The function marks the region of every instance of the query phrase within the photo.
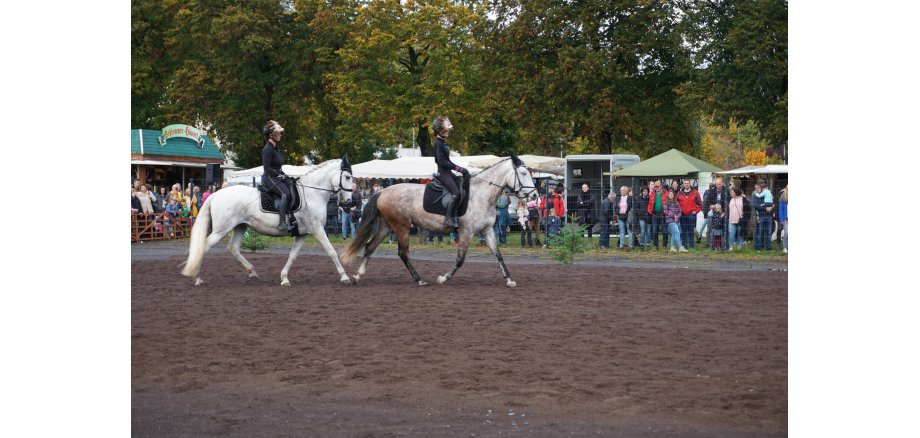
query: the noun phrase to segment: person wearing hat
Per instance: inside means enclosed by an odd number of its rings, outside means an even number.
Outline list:
[[[455,171],[461,173],[466,177],[469,177],[469,170],[454,163],[450,160],[450,150],[446,140],[452,131],[453,127],[448,117],[441,115],[436,118],[432,124],[432,128],[437,138],[434,145],[435,159],[438,169],[438,179],[442,184],[453,196],[451,201],[447,208],[447,212],[445,216],[444,225],[447,228],[455,228],[459,227],[459,220],[457,216],[457,211],[460,201],[460,189],[457,185],[452,172]]]
[[[278,147],[284,128],[273,120],[269,120],[264,127],[262,133],[266,142],[263,148],[262,155],[263,173],[261,181],[263,185],[280,198],[277,204],[279,215],[279,223],[276,227],[280,230],[290,231],[291,227],[287,220],[287,213],[289,204],[292,199],[292,195],[288,186],[284,180],[285,174],[282,169],[284,162],[283,157]]]

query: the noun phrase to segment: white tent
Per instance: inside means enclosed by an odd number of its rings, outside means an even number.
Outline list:
[[[374,160],[352,166],[352,173],[357,178],[381,178],[414,179],[431,178],[433,173],[437,171],[437,167],[434,161],[434,157],[403,157],[392,160]],[[492,158],[497,161],[498,157],[491,155],[478,155],[474,156],[450,156],[451,161],[461,166],[469,169],[471,173],[478,173],[483,166],[476,166],[474,162]]]
[[[527,168],[536,171],[556,175],[564,175],[566,159],[562,158],[548,156],[528,155],[520,155],[519,157],[524,163]],[[493,159],[487,159],[474,161],[470,164],[479,167],[486,167],[493,164],[504,157],[496,157]]]
[[[403,157],[392,160],[383,160],[377,159],[362,163],[352,165],[352,173],[357,178],[379,178],[416,179],[431,178],[433,173],[437,171],[437,167],[434,161],[434,157]],[[476,155],[474,156],[450,156],[451,161],[470,170],[474,175],[488,165],[478,165],[477,163],[488,161],[495,163],[501,158],[494,155]],[[263,173],[263,167],[258,167],[237,171],[225,171],[224,176],[229,184],[251,184],[254,177],[258,183]],[[298,176],[303,174],[316,166],[301,166],[283,165],[282,169],[287,175]]]
[[[770,164],[772,165],[760,166],[746,166],[736,169],[720,172],[713,172],[719,174],[733,175],[754,174],[779,174],[788,173],[788,165],[784,165]]]
[[[224,180],[230,185],[244,184],[248,185],[252,185],[254,177],[256,184],[261,184],[261,177],[263,173],[263,167],[259,166],[253,168],[236,171],[224,171]],[[301,166],[283,165],[282,169],[285,174],[296,176],[300,176],[316,166],[311,165]]]

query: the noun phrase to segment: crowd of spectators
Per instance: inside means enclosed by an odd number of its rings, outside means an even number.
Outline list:
[[[146,228],[149,223],[150,231],[144,233],[144,237],[149,238],[153,231],[175,238],[174,227],[179,220],[186,220],[189,225],[193,222],[205,200],[218,188],[213,185],[208,186],[206,191],[202,195],[200,187],[191,183],[183,190],[181,183],[175,183],[171,187],[161,186],[156,188],[152,185],[143,183],[138,180],[134,180],[131,189],[131,211],[141,225]]]
[[[788,188],[783,188],[777,200],[764,181],[758,181],[753,192],[747,195],[738,187],[727,187],[719,176],[702,192],[687,179],[680,182],[675,180],[666,186],[660,181],[651,181],[636,194],[626,185],[608,194],[597,209],[588,184],[583,184],[574,203],[574,211],[579,223],[587,228],[587,237],[592,240],[597,228],[599,248],[609,248],[611,236],[617,236],[617,249],[660,250],[661,246],[672,252],[686,252],[705,240],[704,248],[716,251],[732,251],[750,244],[756,250],[773,250],[774,229],[777,242],[782,242],[783,253],[788,252]],[[566,206],[562,186],[550,184],[539,197],[536,193],[524,201],[503,192],[496,204],[495,236],[500,245],[508,245],[508,235],[515,215],[520,229],[520,247],[551,246],[566,220]],[[162,186],[155,192],[153,186],[135,181],[132,186],[132,213],[152,219],[159,217],[163,220],[156,227],[166,226],[169,233],[176,218],[195,218],[204,201],[218,189],[209,185],[202,194],[200,187],[189,184],[184,190],[178,182],[169,188]],[[360,221],[363,208],[372,194],[390,185],[405,182],[425,184],[431,180],[363,179],[352,185],[352,198],[340,206],[333,196],[328,203],[327,232],[341,235],[343,239],[353,238]],[[444,233],[412,229],[422,242],[444,241]],[[448,233],[448,241],[453,244],[459,243],[456,233]],[[389,241],[394,243],[395,235],[391,234]]]

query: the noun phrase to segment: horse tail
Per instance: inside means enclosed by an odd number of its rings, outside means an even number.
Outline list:
[[[376,206],[379,192],[373,194],[363,209],[361,222],[352,241],[347,244],[340,258],[343,264],[350,264],[361,250],[366,246],[369,241],[376,234],[377,224],[380,218],[379,211]]]
[[[197,276],[200,270],[206,244],[206,240],[210,231],[212,197],[209,197],[202,207],[193,225],[190,237],[189,254],[188,259],[181,273],[186,276]]]

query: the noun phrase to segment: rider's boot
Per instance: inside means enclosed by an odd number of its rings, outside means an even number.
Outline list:
[[[458,219],[456,215],[457,208],[459,203],[458,197],[453,197],[447,207],[446,216],[445,215],[444,226],[447,228],[458,228],[459,226]]]
[[[277,228],[280,230],[290,231],[292,227],[288,224],[287,217],[287,212],[289,200],[288,196],[282,195],[278,202],[279,222]]]

